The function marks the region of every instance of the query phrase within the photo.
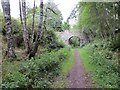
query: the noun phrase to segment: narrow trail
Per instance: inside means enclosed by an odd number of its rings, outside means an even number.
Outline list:
[[[79,53],[76,49],[74,52],[74,65],[72,69],[68,75],[68,83],[67,88],[91,88],[90,85],[91,87],[91,82],[90,78],[87,73],[86,73],[84,68],[80,59]]]

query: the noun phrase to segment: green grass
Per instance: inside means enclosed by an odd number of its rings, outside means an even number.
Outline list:
[[[89,51],[91,51],[89,47],[84,47],[86,48],[79,49],[80,56],[83,63],[87,71],[95,71],[97,67],[97,66],[90,63],[91,59],[90,56],[91,58],[90,54],[91,52]]]
[[[83,49],[78,49],[80,54],[81,59],[86,70],[90,75],[91,73],[91,77],[92,76],[93,72],[95,72],[98,67],[97,66],[90,63],[91,59],[90,56],[91,58],[90,54],[91,54],[90,50],[91,52],[91,48],[88,47],[90,46],[86,46],[86,47],[81,48]],[[94,87],[98,87],[98,85],[94,83],[96,82],[93,82],[97,80],[94,80],[97,78],[93,77],[90,78],[92,78],[93,81],[92,82],[93,83],[92,86]]]
[[[74,63],[74,50],[72,48],[71,53],[69,59],[64,62],[61,67],[61,73],[64,74],[68,74],[68,73],[71,69]]]

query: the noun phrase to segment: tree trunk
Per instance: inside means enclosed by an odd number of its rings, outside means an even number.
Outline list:
[[[46,7],[45,11],[45,15],[43,23],[44,27],[43,25],[43,30],[46,30],[46,23],[48,10],[48,7]]]
[[[26,27],[26,1],[24,0],[22,0],[22,9],[21,6],[21,1],[19,0],[19,4],[20,14],[20,18],[22,27],[23,39],[24,39],[25,51],[26,54],[29,54],[30,50],[30,46],[29,37],[28,31]]]
[[[34,4],[33,11],[33,16],[32,29],[32,44],[34,41],[34,25],[35,13],[35,0],[34,0]]]
[[[40,41],[44,30],[43,29],[43,25],[42,27],[43,21],[43,0],[40,0],[40,20],[38,28],[37,33],[36,39],[31,50],[30,55],[29,53],[29,58],[34,57],[38,49],[39,43]]]
[[[117,13],[118,15],[119,23],[120,25],[120,1],[116,4],[118,4],[118,9]]]
[[[3,10],[5,22],[5,26],[7,41],[7,46],[8,50],[7,53],[8,57],[13,58],[15,58],[16,57],[14,49],[14,44],[13,40],[12,29],[11,18],[10,9],[10,5],[9,0],[1,0],[1,2]]]
[[[20,16],[21,26],[23,24],[22,17],[22,11],[21,4],[21,0],[19,0],[19,4]]]

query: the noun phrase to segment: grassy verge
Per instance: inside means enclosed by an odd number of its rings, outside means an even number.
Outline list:
[[[81,49],[79,49],[80,54],[81,58],[82,61],[86,69],[86,71],[90,72],[92,79],[93,83],[93,87],[106,88],[118,88],[118,78],[119,80],[118,73],[118,67],[117,69],[118,63],[117,64],[118,59],[117,56],[112,52],[107,49],[109,48],[104,49],[101,47],[99,47],[99,44],[101,43],[97,43],[92,44],[90,44],[86,46]],[[93,44],[97,45],[97,47],[95,46],[93,46],[95,45]]]
[[[79,49],[80,56],[84,66],[87,72],[89,72],[92,76],[93,73],[94,72],[95,72],[98,67],[94,64],[92,64],[90,63],[91,59],[90,56],[91,58],[91,51],[90,53],[91,49],[90,51],[91,48],[90,48],[86,46],[87,47],[85,47],[81,49]],[[96,87],[99,85],[95,84],[94,80],[95,81],[96,81],[95,78],[96,77],[92,77],[93,82],[92,80],[93,85],[91,86]]]
[[[59,77],[57,77],[53,85],[52,84],[52,88],[64,88],[67,83],[66,77],[69,72],[71,69],[74,63],[74,50],[73,48],[70,52],[70,56],[67,61],[66,59],[61,65],[61,72]]]
[[[91,54],[90,50],[91,51],[89,47],[84,47],[86,48],[79,49],[80,56],[84,65],[85,66],[87,71],[95,71],[97,67],[97,66],[90,63],[91,59],[90,56],[91,58],[90,54]]]
[[[68,73],[71,69],[74,63],[74,50],[72,48],[69,59],[64,62],[61,67],[61,73],[64,74],[68,74]]]

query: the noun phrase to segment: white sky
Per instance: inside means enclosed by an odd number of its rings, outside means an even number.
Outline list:
[[[62,14],[64,21],[67,19],[70,14],[72,10],[75,6],[80,0],[54,0],[54,1],[58,6],[59,10],[63,13]],[[11,16],[17,18],[19,18],[19,0],[10,0],[11,10]],[[26,0],[28,4],[28,5],[32,7],[33,5],[33,0]],[[39,4],[39,0],[36,0],[37,4],[38,6]],[[48,0],[43,0],[44,3],[48,2],[46,1]],[[0,10],[1,8],[1,2],[0,4]]]

